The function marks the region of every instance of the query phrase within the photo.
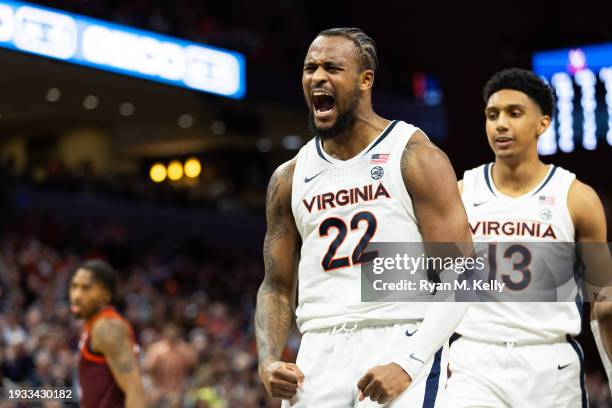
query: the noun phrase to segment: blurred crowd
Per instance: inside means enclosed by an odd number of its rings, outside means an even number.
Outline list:
[[[18,386],[57,386],[76,387],[76,366],[81,323],[71,316],[67,299],[67,285],[71,273],[85,258],[104,257],[112,261],[120,274],[119,308],[134,327],[142,352],[141,364],[145,377],[147,393],[151,407],[198,407],[221,408],[278,407],[279,403],[268,400],[258,378],[257,361],[252,322],[256,292],[262,276],[262,267],[255,257],[210,252],[195,243],[157,242],[149,247],[134,248],[121,226],[110,223],[101,227],[87,226],[64,228],[56,223],[29,217],[4,228],[0,241],[0,375],[3,387]],[[299,343],[299,335],[293,334],[286,358],[294,359]],[[0,407],[12,406],[5,401]]]
[[[279,402],[267,398],[258,378],[256,350],[253,331],[253,315],[257,290],[263,271],[257,254],[210,251],[196,239],[182,240],[163,239],[145,244],[132,242],[123,226],[109,222],[103,224],[71,225],[31,215],[16,217],[2,228],[0,238],[0,375],[2,387],[49,386],[78,388],[76,372],[78,345],[82,324],[71,316],[67,299],[67,288],[70,275],[84,259],[102,257],[114,264],[120,275],[118,308],[134,327],[141,350],[141,364],[150,407],[279,408]],[[600,371],[587,372],[586,382],[591,408],[609,407],[611,399],[607,382]],[[294,332],[285,351],[285,360],[294,361],[299,345],[299,334]],[[0,408],[15,407],[6,401],[0,401]],[[587,359],[598,358],[591,352]]]

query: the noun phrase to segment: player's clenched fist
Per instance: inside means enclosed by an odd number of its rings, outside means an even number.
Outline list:
[[[304,375],[296,364],[279,361],[262,362],[259,367],[259,374],[266,390],[270,396],[274,398],[291,399],[296,395],[298,388],[303,388]]]
[[[409,375],[398,365],[394,363],[373,367],[358,381],[357,386],[360,392],[360,402],[368,396],[373,401],[383,404],[391,401],[397,397],[406,390],[412,381]]]

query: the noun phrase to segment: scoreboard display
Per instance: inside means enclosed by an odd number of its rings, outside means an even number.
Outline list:
[[[532,59],[533,71],[545,79],[554,89],[557,102],[557,109],[554,115],[552,124],[548,131],[541,136],[538,143],[538,150],[541,155],[549,155],[559,153],[570,153],[578,149],[590,150],[609,149],[612,144],[612,43],[538,52],[534,54]]]
[[[60,60],[65,62],[164,83],[197,91],[203,91],[235,99],[242,99],[246,92],[246,59],[240,53],[180,39],[156,33],[45,7],[13,0],[0,0],[0,47],[19,52]]]

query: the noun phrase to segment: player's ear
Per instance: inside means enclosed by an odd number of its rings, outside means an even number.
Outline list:
[[[360,90],[364,91],[372,87],[374,83],[374,71],[370,69],[366,69],[361,72],[360,77]]]
[[[551,123],[551,119],[549,115],[542,115],[539,119],[538,127],[536,132],[538,137],[542,135],[549,127]]]

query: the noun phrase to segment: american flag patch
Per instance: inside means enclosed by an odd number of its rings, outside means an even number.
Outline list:
[[[539,204],[548,205],[554,205],[555,203],[555,197],[553,196],[545,196],[541,195],[540,197],[539,195],[538,202]]]
[[[376,153],[378,154],[372,154],[370,161],[373,164],[382,164],[387,162],[389,157],[389,154],[380,154]]]

